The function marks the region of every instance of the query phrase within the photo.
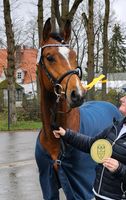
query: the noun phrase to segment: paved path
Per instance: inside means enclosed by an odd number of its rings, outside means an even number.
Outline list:
[[[37,131],[33,132],[25,131],[27,132],[0,132],[0,200],[43,200],[39,183],[38,175],[38,171],[34,158],[34,152],[36,140],[38,133]],[[61,192],[60,199],[65,200],[65,198],[62,191]]]

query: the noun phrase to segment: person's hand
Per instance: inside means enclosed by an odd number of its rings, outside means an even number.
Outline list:
[[[103,166],[107,168],[109,171],[114,172],[116,171],[119,166],[119,162],[115,159],[111,158],[106,158],[105,160],[104,158],[103,165]]]
[[[62,127],[59,127],[59,130],[54,130],[53,133],[56,138],[60,138],[60,136],[64,136],[66,132]]]

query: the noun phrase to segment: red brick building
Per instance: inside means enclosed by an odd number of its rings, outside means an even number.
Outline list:
[[[16,68],[15,72],[16,82],[22,86],[24,87],[26,93],[30,92],[34,92],[32,91],[28,91],[34,86],[30,87],[31,84],[36,84],[36,65],[37,53],[37,49],[27,48],[25,46],[22,48],[19,46],[17,46],[15,55],[16,61]],[[0,82],[6,78],[4,72],[4,68],[7,68],[7,50],[5,49],[0,49]]]
[[[31,98],[35,95],[36,95],[37,86],[36,85],[36,65],[37,53],[37,49],[27,48],[25,46],[22,48],[19,46],[17,46],[15,56],[16,59],[14,60],[16,61],[15,68],[15,73],[16,83],[17,83],[22,87],[24,88],[24,93],[27,94],[28,97]],[[0,83],[2,83],[6,78],[4,72],[4,68],[7,68],[7,50],[5,49],[0,49]],[[4,87],[4,91],[3,91],[5,95],[4,94],[5,101],[7,97],[7,92]],[[18,102],[19,104],[20,98],[18,98],[18,100],[16,99]],[[17,94],[18,97],[21,97],[19,96],[21,95]]]

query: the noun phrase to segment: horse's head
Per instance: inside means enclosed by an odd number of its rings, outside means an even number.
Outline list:
[[[64,31],[62,34],[52,33],[51,30],[51,23],[49,18],[44,25],[43,34],[43,38],[41,50],[39,59],[40,73],[40,80],[41,78],[43,84],[47,91],[52,93],[53,92],[56,94],[57,98],[61,99],[65,97],[67,102],[70,107],[75,107],[79,106],[83,103],[85,90],[84,89],[81,83],[80,79],[82,74],[81,75],[81,70],[77,65],[77,56],[74,50],[69,47],[68,43],[67,43],[70,37],[71,29],[71,25],[69,21],[68,20],[66,24],[64,27]]]

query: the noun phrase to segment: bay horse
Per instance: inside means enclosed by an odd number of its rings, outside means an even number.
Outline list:
[[[41,105],[42,121],[43,127],[38,136],[35,153],[36,160],[39,170],[40,183],[44,200],[59,200],[59,189],[62,188],[67,200],[90,200],[93,198],[92,187],[95,175],[95,164],[92,160],[89,155],[84,154],[71,146],[63,142],[62,139],[58,139],[54,137],[52,130],[56,129],[61,125],[64,129],[69,128],[91,136],[93,136],[97,134],[112,123],[113,117],[119,119],[121,115],[116,107],[110,103],[102,101],[94,101],[84,102],[85,94],[85,90],[81,83],[81,79],[82,73],[77,64],[77,56],[74,50],[70,48],[68,43],[71,32],[71,26],[68,20],[62,33],[51,33],[51,23],[50,18],[45,23],[43,30],[43,39],[38,58],[38,67],[40,84],[41,94]]]

